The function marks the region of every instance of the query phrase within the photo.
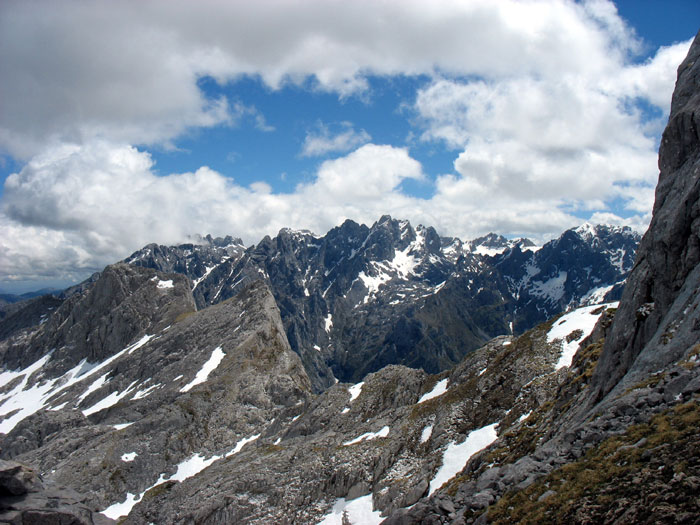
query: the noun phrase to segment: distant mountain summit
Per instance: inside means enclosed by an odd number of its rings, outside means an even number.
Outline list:
[[[534,251],[539,248],[531,240],[524,238],[509,240],[502,236],[494,233],[490,233],[486,235],[472,240],[468,245],[472,252],[482,255],[494,256],[501,254],[508,249],[518,246],[523,250],[530,249]]]

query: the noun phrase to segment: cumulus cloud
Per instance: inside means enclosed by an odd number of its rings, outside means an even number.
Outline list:
[[[423,177],[420,164],[409,156],[405,149],[368,144],[344,157],[323,162],[315,179],[289,194],[273,194],[268,184],[260,182],[245,187],[204,166],[195,172],[156,176],[150,155],[131,146],[96,141],[88,144],[56,147],[30,161],[20,172],[10,176],[5,183],[0,224],[0,264],[7,279],[41,279],[47,271],[64,276],[94,271],[125,256],[149,242],[170,243],[185,242],[193,233],[236,234],[251,243],[290,224],[318,231],[326,231],[348,216],[372,222],[387,204],[392,210],[392,200],[405,204],[409,199],[401,195],[399,187],[403,179]],[[324,205],[309,206],[311,202]]]
[[[346,121],[339,124],[339,132],[334,134],[331,130],[330,127],[322,122],[318,122],[315,129],[307,132],[302,147],[301,155],[306,157],[321,156],[331,153],[340,153],[349,151],[361,145],[371,141],[371,136],[363,129],[357,131],[353,128],[352,123]]]
[[[668,110],[675,70],[687,51],[689,42],[660,49],[655,56],[642,65],[623,67],[603,79],[583,71],[551,79],[527,75],[497,80],[467,80],[437,79],[418,92],[414,107],[423,128],[422,140],[438,141],[459,152],[454,164],[455,173],[438,177],[436,199],[456,199],[480,221],[501,225],[504,231],[513,232],[519,228],[536,233],[567,221],[567,212],[589,210],[599,218],[609,217],[605,212],[613,201],[635,217],[624,220],[641,228],[648,223],[658,171],[656,166],[657,136],[651,133],[648,118],[630,101],[641,96],[661,113]]]
[[[202,77],[210,77],[223,84],[247,75],[259,77],[273,89],[290,82],[304,85],[310,77],[318,88],[346,96],[367,89],[367,75],[412,75],[441,73],[499,78],[530,74],[554,79],[572,73],[601,77],[614,74],[636,40],[616,15],[612,3],[599,1],[578,4],[563,0],[503,0],[377,2],[366,0],[347,2],[269,0],[264,2],[191,2],[183,0],[104,2],[71,1],[58,3],[47,0],[24,2],[10,0],[0,5],[0,92],[4,93],[0,101],[0,146],[25,159],[37,153],[47,142],[78,142],[96,137],[135,144],[152,144],[170,141],[189,127],[212,126],[229,121],[232,112],[225,98],[207,98],[197,84]]]
[[[235,234],[252,243],[284,226],[308,228],[321,233],[346,218],[370,223],[384,213],[436,226],[442,234],[469,237],[489,231],[545,237],[581,221],[576,215],[645,227],[653,199],[658,133],[668,110],[676,69],[688,49],[689,41],[663,48],[641,65],[632,60],[642,44],[609,1],[531,0],[355,1],[347,2],[267,0],[262,2],[192,2],[184,0],[67,2],[10,0],[0,3],[0,150],[26,164],[5,182],[0,215],[0,271],[6,279],[76,275],[124,257],[147,242],[178,243],[192,233]],[[261,80],[271,91],[292,83],[300,89],[335,93],[341,99],[367,92],[371,77],[396,75],[428,78],[410,104],[420,139],[454,150],[454,171],[436,176],[431,199],[410,198],[401,188],[406,180],[426,180],[422,167],[401,144],[373,145],[369,133],[346,122],[336,126],[320,123],[305,135],[301,156],[344,155],[321,163],[312,179],[286,194],[275,193],[263,180],[245,187],[204,166],[193,172],[157,176],[147,146],[174,146],[177,139],[192,129],[243,124],[265,131],[274,130],[254,104],[202,89],[202,79],[235,92],[236,82],[246,76]],[[622,202],[625,214],[611,212],[612,201]],[[658,112],[650,122],[644,112],[650,107]]]

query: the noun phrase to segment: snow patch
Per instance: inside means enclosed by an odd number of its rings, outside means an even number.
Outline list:
[[[142,495],[136,496],[131,493],[127,493],[125,501],[120,503],[116,503],[110,506],[100,513],[116,521],[120,517],[128,515],[136,503],[140,500]]]
[[[186,392],[195,386],[206,381],[210,373],[217,368],[225,356],[225,354],[220,347],[216,347],[212,353],[211,357],[205,362],[192,381],[180,389],[180,392]]]
[[[157,288],[162,289],[174,288],[174,285],[172,280],[168,280],[164,281],[160,279],[157,283]]]
[[[614,285],[609,285],[607,286],[603,286],[591,289],[581,300],[581,304],[588,305],[593,305],[601,303],[604,299],[608,292],[609,292],[613,289]]]
[[[329,313],[324,320],[325,328],[326,333],[330,333],[330,331],[333,325],[332,319],[332,315],[333,314]]]
[[[114,429],[119,430],[121,430],[133,425],[133,422],[128,423],[116,424],[112,425]]]
[[[506,247],[489,247],[482,245],[478,245],[473,251],[480,255],[484,255],[492,257],[503,253],[506,249]]]
[[[390,430],[389,426],[384,426],[382,429],[376,432],[371,432],[365,433],[352,440],[343,443],[343,446],[347,446],[352,445],[358,443],[362,441],[369,440],[386,437],[388,436]]]
[[[535,296],[547,299],[554,303],[562,299],[564,295],[564,288],[568,275],[566,271],[560,271],[557,276],[551,278],[546,281],[532,281],[532,285],[531,294]]]
[[[388,274],[380,272],[375,276],[367,276],[363,270],[357,277],[362,281],[364,285],[367,290],[367,294],[364,299],[364,303],[368,302],[370,296],[376,293],[381,285],[391,280],[391,276]]]
[[[523,414],[519,417],[518,422],[519,423],[524,421],[531,415],[532,411],[531,410],[526,413]]]
[[[178,464],[176,473],[172,477],[162,480],[165,481],[184,481],[184,480],[194,476],[203,470],[217,460],[222,457],[215,455],[208,459],[199,453],[198,453]]]
[[[144,398],[151,394],[154,390],[162,386],[160,383],[158,383],[147,388],[136,392],[133,397],[132,400],[136,400]]]
[[[447,391],[447,387],[448,379],[446,378],[436,383],[436,384],[430,392],[428,392],[421,397],[418,402],[419,404],[439,396],[443,394]]]
[[[348,391],[351,395],[350,402],[354,401],[360,394],[361,391],[364,384],[364,382],[360,382],[352,386],[348,389]]]
[[[144,345],[155,336],[145,335],[138,341],[128,346],[119,352],[99,363],[90,363],[85,359],[59,377],[36,382],[32,386],[28,386],[29,379],[47,364],[51,356],[50,352],[21,371],[5,371],[0,374],[0,388],[19,377],[23,378],[12,390],[0,396],[0,417],[12,413],[11,417],[6,417],[0,424],[0,433],[7,433],[15,427],[20,421],[45,407],[51,399],[55,399],[59,393],[92,376],[108,366],[127,352],[131,353]],[[94,385],[96,389],[102,385]]]
[[[469,459],[475,454],[488,446],[497,439],[496,429],[498,422],[492,424],[470,432],[464,442],[459,444],[450,443],[444,451],[442,465],[431,482],[430,481],[429,495],[431,495],[445,483],[451,479],[465,467]]]
[[[106,383],[106,379],[109,374],[109,371],[96,379],[79,397],[76,405],[80,405],[85,398],[91,393],[97,390]]]
[[[423,443],[427,442],[430,438],[432,434],[433,429],[433,425],[431,424],[427,426],[422,430],[422,431],[420,439],[420,442]]]
[[[244,446],[249,443],[259,438],[261,434],[257,434],[250,437],[239,440],[236,444],[232,450],[226,453],[225,457],[229,457],[241,451]]]
[[[129,492],[124,502],[113,504],[100,513],[115,520],[130,513],[136,503],[138,503],[149,490],[168,481],[182,481],[196,475],[221,457],[216,455],[206,460],[201,454],[197,453],[177,465],[177,471],[172,477],[166,477],[162,473],[156,482],[137,496]]]
[[[82,411],[85,416],[87,416],[113,406],[126,397],[132,392],[137,381],[133,381],[124,391],[120,392],[116,391],[111,393],[106,397],[96,403],[92,406]]]
[[[126,453],[121,456],[121,460],[125,462],[130,462],[134,460],[137,456],[138,454],[135,452],[129,452],[131,453]]]
[[[151,340],[155,335],[144,335],[140,340],[134,343],[125,349],[130,355],[135,351],[143,346]],[[113,357],[119,356],[122,352]]]
[[[347,510],[347,516],[351,523],[366,525],[377,525],[385,519],[381,515],[380,511],[374,511],[373,506],[372,493],[346,502],[344,498],[338,498],[329,513],[325,515],[318,525],[343,525],[343,515]]]
[[[415,268],[420,262],[417,258],[412,255],[409,255],[409,252],[413,246],[413,243],[403,251],[396,251],[395,254],[394,259],[388,263],[391,268],[394,269],[400,278],[405,279],[409,276],[415,274]]]
[[[197,287],[211,272],[215,267],[216,269],[216,265],[211,267],[206,267],[204,274],[200,277],[194,280],[193,282],[192,291],[194,291]]]

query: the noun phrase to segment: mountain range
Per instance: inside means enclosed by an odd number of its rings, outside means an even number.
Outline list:
[[[628,228],[583,225],[542,246],[492,235],[469,242],[442,237],[433,229],[384,216],[370,227],[347,221],[322,237],[287,229],[248,248],[235,238],[206,238],[176,247],[150,245],[64,292],[16,303],[0,322],[0,521],[15,523],[270,523],[696,523],[699,515],[700,426],[700,243],[700,34],[680,67],[670,115],[659,149],[660,174],[652,221],[642,240]]]
[[[198,310],[227,300],[256,280],[264,280],[277,301],[290,346],[301,357],[316,393],[332,385],[336,381],[355,382],[389,364],[400,364],[436,373],[455,365],[468,353],[497,335],[520,333],[573,306],[619,298],[624,280],[631,268],[640,236],[629,228],[586,224],[539,248],[526,239],[511,241],[493,234],[469,242],[439,236],[432,227],[413,227],[409,222],[385,216],[370,227],[348,220],[321,238],[307,231],[281,230],[275,238],[266,237],[258,245],[245,248],[239,239],[205,237],[198,243],[170,247],[149,244],[126,259],[124,263],[185,275],[192,281],[192,292]]]

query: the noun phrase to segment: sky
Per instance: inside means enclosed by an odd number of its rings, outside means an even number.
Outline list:
[[[658,173],[657,148],[668,113],[677,69],[700,26],[700,2],[689,0],[570,1],[566,0],[326,0],[242,2],[165,0],[109,2],[105,0],[5,0],[0,3],[0,291],[15,293],[77,282],[151,242],[174,245],[207,234],[240,236],[248,246],[286,226],[322,234],[347,219],[370,225],[384,214],[435,227],[441,235],[470,239],[492,231],[511,237],[527,236],[541,243],[582,222],[628,225],[643,233],[649,222]]]

